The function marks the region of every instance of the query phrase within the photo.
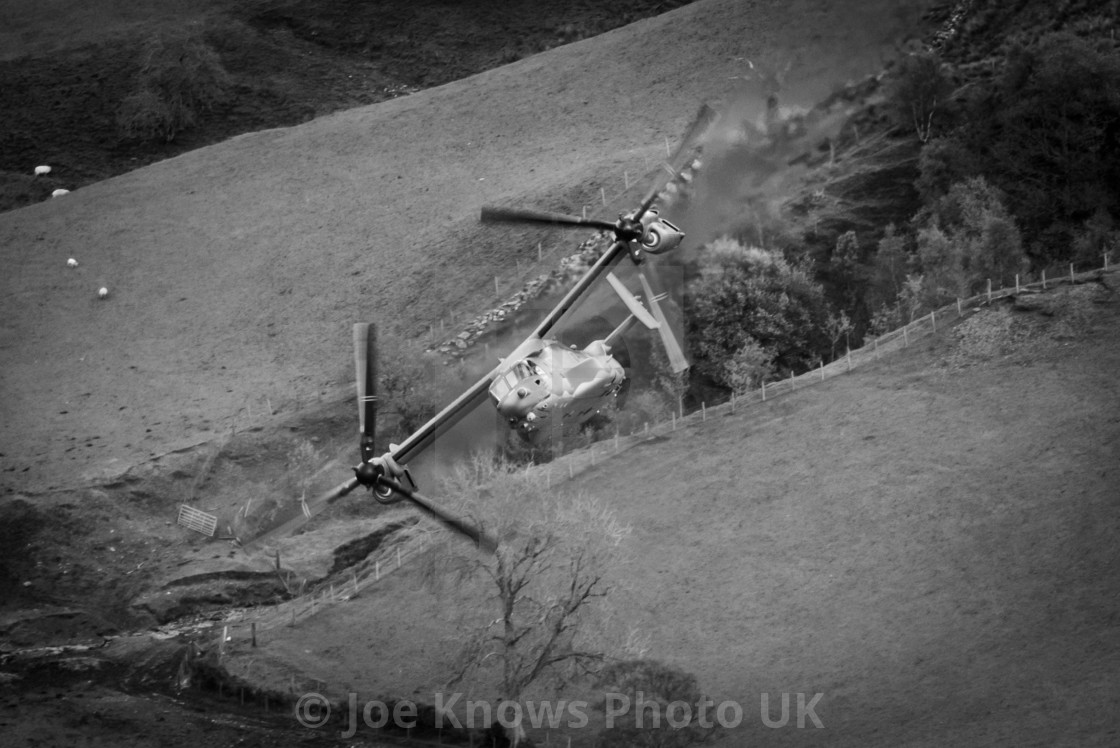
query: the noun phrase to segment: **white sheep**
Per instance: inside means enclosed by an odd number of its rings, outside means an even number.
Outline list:
[[[34,172],[35,176],[39,176],[51,173],[51,167],[48,165],[40,165],[35,167]]]
[[[58,197],[64,195],[69,194],[70,190],[60,188],[52,191],[52,197]]]

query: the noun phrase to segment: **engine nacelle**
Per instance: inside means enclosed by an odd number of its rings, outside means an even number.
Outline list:
[[[683,231],[667,220],[661,218],[656,210],[650,208],[642,218],[644,232],[641,242],[643,250],[652,254],[660,254],[675,249],[680,245],[685,235]]]

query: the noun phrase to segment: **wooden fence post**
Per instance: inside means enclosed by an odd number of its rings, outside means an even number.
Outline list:
[[[908,347],[909,343],[908,338],[908,325],[903,327],[904,341],[904,347]]]
[[[822,383],[825,379],[825,375],[824,370],[823,359],[822,359],[819,364],[819,370],[820,376]]]
[[[1075,280],[1074,273],[1074,264],[1070,262],[1070,280],[1072,284]]]
[[[1015,274],[1015,280],[1016,294],[1020,294],[1020,278],[1019,274]]]
[[[992,297],[992,285],[990,277],[987,281],[987,299],[990,304]]]
[[[850,372],[852,369],[851,351],[849,346],[847,350],[846,359],[847,357],[847,370]]]
[[[1046,290],[1047,285],[1046,278],[1046,272],[1045,267],[1042,271],[1042,290]]]
[[[935,311],[931,311],[930,315],[932,331],[936,333],[936,328]]]

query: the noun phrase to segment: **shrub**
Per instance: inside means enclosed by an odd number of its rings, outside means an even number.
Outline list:
[[[700,691],[695,676],[672,666],[650,659],[620,661],[607,667],[599,674],[598,685],[605,695],[595,706],[608,717],[605,730],[598,735],[598,745],[604,748],[629,748],[636,745],[651,748],[680,748],[718,740],[720,728],[715,724],[714,701]]]
[[[159,140],[170,142],[181,132],[195,126],[200,114],[226,98],[232,83],[217,54],[209,47],[198,32],[192,29],[178,30],[165,29],[154,34],[146,40],[141,51],[139,68],[134,89],[120,104],[116,118],[119,131],[125,138],[150,141]]]
[[[742,395],[760,387],[765,380],[772,376],[774,368],[773,364],[774,352],[765,350],[756,340],[748,339],[740,349],[735,352],[725,361],[722,372],[721,384],[725,385],[737,395]]]
[[[687,284],[685,301],[691,357],[700,372],[716,381],[723,379],[725,363],[752,340],[773,357],[774,367],[784,370],[804,369],[830,349],[825,329],[828,307],[821,285],[812,278],[810,260],[790,263],[779,252],[744,246],[732,240],[724,239],[711,243],[701,256],[698,275]]]

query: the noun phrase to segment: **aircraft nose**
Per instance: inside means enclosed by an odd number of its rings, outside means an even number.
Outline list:
[[[522,399],[528,396],[530,391],[525,387],[519,387],[516,392],[517,396]]]

